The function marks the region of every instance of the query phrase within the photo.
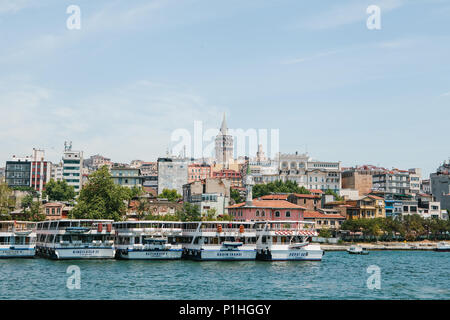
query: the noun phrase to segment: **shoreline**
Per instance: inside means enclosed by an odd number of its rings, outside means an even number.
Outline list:
[[[399,242],[395,242],[367,243],[359,242],[340,244],[325,244],[321,243],[321,249],[325,251],[345,251],[352,245],[358,245],[368,250],[374,251],[379,250],[395,250],[397,251],[402,250],[431,251],[435,249],[438,242],[433,242],[411,242],[407,243]]]

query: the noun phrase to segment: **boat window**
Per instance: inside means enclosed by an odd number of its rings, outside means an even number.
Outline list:
[[[141,243],[140,238],[141,237],[135,237],[134,242],[136,244],[140,244]]]

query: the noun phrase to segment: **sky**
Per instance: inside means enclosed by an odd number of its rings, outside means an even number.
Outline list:
[[[177,128],[193,132],[194,121],[202,121],[204,128],[219,128],[225,111],[229,128],[279,129],[279,152],[288,153],[307,151],[315,159],[326,161],[341,161],[343,166],[370,164],[403,169],[422,168],[425,177],[450,157],[450,0],[352,0],[344,1],[248,0],[244,1],[178,0],[131,1],[127,0],[0,0],[0,167],[12,157],[30,155],[33,148],[45,149],[48,160],[56,162],[61,159],[65,140],[72,141],[74,150],[83,150],[85,157],[99,153],[117,162],[129,162],[134,159],[154,161],[173,147],[172,134]],[[368,5],[380,6],[381,30],[369,30],[366,25]],[[79,5],[81,29],[68,29],[66,21],[72,14],[66,12],[69,5]]]

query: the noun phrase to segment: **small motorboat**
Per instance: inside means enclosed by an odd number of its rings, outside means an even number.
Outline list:
[[[64,230],[69,233],[78,234],[86,233],[86,232],[90,231],[90,228],[86,227],[68,227]]]
[[[294,243],[289,245],[289,249],[300,249],[310,244],[309,242],[300,242],[298,243]]]
[[[222,244],[223,248],[226,250],[231,250],[236,249],[244,244],[241,242],[228,241],[224,241]]]
[[[440,244],[439,242],[434,250],[435,251],[446,252],[450,252],[450,244],[445,242],[440,242]]]
[[[364,248],[358,245],[353,245],[349,247],[351,248],[346,249],[348,250],[346,251],[351,254],[358,254],[365,255],[369,254],[369,251],[364,249]]]

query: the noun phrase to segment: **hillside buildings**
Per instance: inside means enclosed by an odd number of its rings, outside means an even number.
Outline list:
[[[318,189],[323,191],[330,190],[337,192],[341,189],[341,162],[324,162],[311,159],[306,153],[299,155],[297,151],[295,154],[279,154],[279,165],[280,179],[283,181],[291,180],[297,182],[298,185],[310,189]]]
[[[447,164],[444,160],[444,162],[435,172],[430,175],[431,187],[431,192],[434,197],[441,205],[441,209],[450,210],[450,159]]]
[[[112,167],[110,170],[111,175],[114,183],[122,186],[131,187],[129,188],[136,187],[142,187],[142,178],[140,173],[140,169],[128,167],[119,166],[117,167]]]

